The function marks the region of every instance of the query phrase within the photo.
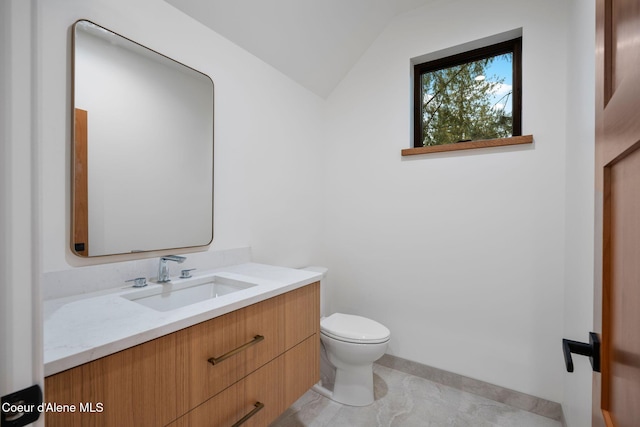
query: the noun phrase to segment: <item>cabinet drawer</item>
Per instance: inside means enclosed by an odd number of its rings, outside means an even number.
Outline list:
[[[304,340],[308,337],[315,333],[319,333],[320,311],[320,283],[316,282],[294,290],[277,297],[279,302],[280,310],[279,322],[280,340],[280,353],[286,351]]]
[[[319,283],[315,283],[193,326],[177,332],[177,358],[179,381],[182,386],[178,394],[178,413],[184,413],[257,369],[318,331],[319,325]],[[210,363],[213,357],[215,363]]]
[[[175,335],[168,335],[45,378],[44,401],[64,405],[75,405],[76,412],[45,412],[45,420],[47,427],[122,426],[129,425],[153,427],[164,424],[176,418],[176,382]]]
[[[319,336],[315,334],[304,341],[239,381],[171,423],[169,427],[207,426],[216,427],[230,427],[244,418],[243,427],[267,426],[273,421],[302,394],[319,380]]]
[[[278,355],[278,331],[277,327],[278,307],[275,299],[270,299],[193,326],[177,332],[177,361],[180,390],[178,394],[178,413],[184,413],[247,375],[274,358]]]

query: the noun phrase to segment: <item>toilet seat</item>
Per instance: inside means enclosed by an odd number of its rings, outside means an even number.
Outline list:
[[[375,321],[361,316],[351,315],[339,313],[335,313],[330,316],[321,320],[320,325],[321,333],[329,337],[345,342],[369,344],[384,343],[390,339],[390,331],[386,327]]]

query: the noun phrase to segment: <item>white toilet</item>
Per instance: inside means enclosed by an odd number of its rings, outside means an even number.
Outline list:
[[[326,373],[327,368],[325,358],[321,357],[321,363],[326,364],[320,368],[325,371],[323,378],[334,378],[332,391],[322,382],[314,386],[314,390],[337,402],[353,406],[366,406],[374,402],[372,363],[384,355],[390,338],[390,331],[384,326],[379,323],[367,318],[359,316],[339,313],[335,313],[330,316],[322,319],[320,325],[322,347],[327,359],[335,370],[334,376]]]
[[[321,354],[321,381],[313,387],[315,391],[339,403],[354,406],[366,406],[374,402],[373,383],[373,363],[384,355],[390,338],[390,330],[374,320],[359,316],[339,313],[335,313],[327,317],[323,317],[320,322]],[[324,267],[307,267],[303,269],[323,274],[323,280],[321,286],[321,313],[326,313],[326,283],[324,279],[328,270]]]

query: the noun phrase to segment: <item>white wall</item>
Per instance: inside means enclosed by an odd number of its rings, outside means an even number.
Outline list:
[[[567,81],[568,94],[567,111],[566,158],[566,203],[565,220],[566,224],[564,322],[564,334],[566,338],[588,343],[588,332],[592,330],[593,320],[594,248],[594,176],[595,52],[595,0],[570,0],[571,11],[568,23],[568,61],[570,65]],[[564,373],[565,396],[563,402],[563,409],[568,426],[591,426],[592,371],[588,358],[574,355],[574,373]]]
[[[553,0],[439,1],[393,20],[328,99],[325,242],[330,281],[330,309],[365,315],[381,322],[391,329],[390,354],[559,402],[563,396],[561,340],[563,327],[565,191],[566,52],[566,3]],[[410,58],[521,27],[523,32],[523,133],[535,136],[533,146],[498,148],[401,158],[400,149],[410,147]]]
[[[292,266],[307,264],[316,251],[321,221],[319,183],[323,101],[269,66],[161,0],[144,0],[133,2],[125,0],[49,0],[39,2],[39,78],[41,101],[43,144],[42,196],[43,222],[43,266],[45,272],[70,269],[74,266],[131,259],[130,255],[88,261],[75,257],[69,250],[69,193],[71,101],[70,70],[71,25],[78,19],[88,19],[211,76],[215,85],[214,238],[210,251],[252,246],[254,260]]]

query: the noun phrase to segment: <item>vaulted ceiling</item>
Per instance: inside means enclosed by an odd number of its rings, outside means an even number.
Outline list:
[[[326,98],[381,32],[395,16],[425,5],[434,0],[164,0],[272,66],[321,97]]]

